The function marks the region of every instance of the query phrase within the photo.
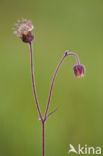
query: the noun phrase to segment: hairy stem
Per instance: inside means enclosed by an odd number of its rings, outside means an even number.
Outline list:
[[[71,55],[75,56],[77,63],[78,64],[80,64],[80,62],[79,58],[77,54],[72,52],[65,52],[66,57],[67,56]]]
[[[33,89],[34,97],[36,104],[38,112],[39,115],[41,120],[42,126],[42,155],[45,156],[45,121],[42,116],[39,105],[37,97],[36,88],[34,79],[34,75],[33,62],[33,56],[32,47],[32,43],[30,43],[30,57],[31,67],[31,71],[32,83]]]
[[[45,113],[45,118],[44,116],[45,120],[48,112],[48,111],[51,98],[52,92],[53,87],[56,76],[59,69],[66,56],[64,55],[57,67],[57,68],[53,77],[50,90],[49,95],[48,101]]]
[[[46,119],[48,112],[50,104],[51,97],[54,84],[56,76],[57,76],[58,70],[59,70],[61,65],[66,57],[70,55],[71,55],[75,56],[77,63],[77,64],[81,64],[80,63],[78,55],[72,52],[65,52],[65,53],[57,67],[53,77],[50,89],[49,96],[46,108],[44,119]]]
[[[45,156],[45,121],[43,121],[42,124],[42,155]]]
[[[37,97],[36,88],[34,79],[34,75],[33,62],[33,56],[32,47],[32,43],[30,41],[30,58],[31,66],[31,70],[32,84],[33,90],[35,102],[36,102],[37,109],[41,120],[42,122],[43,119],[40,109]]]

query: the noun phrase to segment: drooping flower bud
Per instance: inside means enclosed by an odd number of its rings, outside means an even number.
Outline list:
[[[85,72],[85,68],[84,65],[78,64],[76,64],[73,68],[74,73],[77,78],[85,77],[84,76]]]
[[[23,20],[19,21],[18,22],[16,25],[16,30],[14,32],[15,35],[21,38],[22,41],[26,43],[30,43],[34,38],[34,34],[33,36],[32,31],[34,28],[34,26],[33,26],[31,21],[30,20],[22,19]]]

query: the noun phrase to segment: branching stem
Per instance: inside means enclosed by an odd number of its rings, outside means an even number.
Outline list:
[[[60,69],[60,67],[64,60],[67,56],[72,55],[76,57],[77,64],[80,64],[80,62],[77,54],[76,54],[72,52],[68,53],[70,52],[65,52],[65,53],[57,67],[53,77],[50,89],[48,101],[46,108],[45,114],[44,117],[42,116],[40,108],[37,97],[35,82],[34,79],[35,81],[34,76],[33,61],[32,43],[30,41],[30,55],[31,69],[32,85],[33,89],[34,97],[38,112],[42,125],[42,156],[45,156],[45,122],[49,116],[53,114],[57,109],[56,109],[52,112],[48,114],[48,112],[50,104],[51,97],[52,93],[55,80],[56,77],[59,69]]]

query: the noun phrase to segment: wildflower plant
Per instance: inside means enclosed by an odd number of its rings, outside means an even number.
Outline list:
[[[50,106],[50,102],[53,89],[55,79],[57,75],[58,71],[60,68],[60,67],[65,59],[69,56],[73,55],[75,57],[76,61],[76,65],[73,66],[73,68],[74,74],[76,78],[80,78],[84,77],[85,73],[85,69],[84,65],[81,65],[80,62],[79,58],[77,54],[73,52],[68,52],[67,50],[64,54],[57,67],[52,80],[50,89],[49,94],[48,101],[46,107],[44,117],[41,113],[41,112],[37,96],[35,81],[34,77],[33,60],[32,42],[34,40],[34,36],[32,32],[34,28],[34,27],[31,21],[30,20],[22,19],[23,20],[19,20],[17,24],[15,25],[16,27],[14,33],[17,37],[21,38],[21,39],[24,43],[28,43],[30,48],[30,55],[31,69],[31,73],[32,83],[34,98],[36,105],[39,116],[42,126],[42,156],[45,156],[45,125],[46,121],[48,118],[50,116],[58,110],[56,109],[50,113],[48,113],[49,108]]]

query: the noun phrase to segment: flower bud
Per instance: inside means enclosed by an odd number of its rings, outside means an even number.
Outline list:
[[[74,73],[77,78],[84,77],[85,72],[85,68],[84,65],[78,64],[74,66],[73,69]]]

